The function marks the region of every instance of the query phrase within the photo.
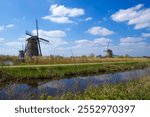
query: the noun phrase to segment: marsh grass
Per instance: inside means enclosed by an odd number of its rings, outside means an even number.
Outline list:
[[[94,75],[106,73],[111,73],[119,71],[125,71],[129,70],[142,69],[146,67],[150,66],[150,63],[148,62],[116,62],[112,63],[108,63],[94,64],[87,64],[81,65],[83,64],[77,66],[78,70],[76,70],[76,66],[72,65],[56,66],[50,66],[26,67],[20,67],[8,68],[10,67],[4,68],[0,68],[0,73],[1,79],[7,80],[18,79],[28,79],[32,78],[43,79],[49,78],[47,79],[60,79],[65,77],[80,76]]]
[[[133,80],[125,83],[113,84],[105,84],[102,86],[94,87],[90,87],[88,88],[83,92],[76,93],[76,94],[69,92],[58,98],[53,97],[53,98],[50,96],[47,97],[47,99],[54,99],[71,100],[150,100],[150,76],[146,76],[148,77],[144,77],[137,80]]]

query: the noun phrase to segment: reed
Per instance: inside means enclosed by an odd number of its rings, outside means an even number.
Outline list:
[[[58,98],[50,96],[45,97],[45,99],[53,99],[70,100],[150,100],[150,76],[146,76],[148,77],[144,77],[137,80],[133,80],[125,83],[113,84],[104,84],[103,86],[95,87],[89,87],[86,91],[77,93],[69,93],[71,92],[66,93],[62,96]]]

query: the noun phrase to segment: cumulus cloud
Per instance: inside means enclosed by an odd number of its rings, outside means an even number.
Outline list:
[[[128,23],[128,25],[135,25],[134,29],[135,27],[135,29],[150,28],[150,17],[149,12],[150,14],[150,8],[144,8],[144,5],[143,4],[139,4],[137,5],[134,7],[133,7],[126,9],[122,9],[117,12],[111,16],[112,19],[117,22],[123,22],[127,21]]]
[[[5,47],[0,47],[0,55],[18,55],[18,49],[12,48],[13,47],[9,47],[3,48]]]
[[[53,16],[57,16],[64,17],[62,16],[74,17],[82,15],[84,15],[84,10],[83,9],[75,8],[68,8],[62,5],[60,5],[54,4],[56,5],[52,5],[50,9],[50,11],[51,11]]]
[[[67,35],[64,31],[58,30],[47,31],[43,30],[39,30],[39,37],[43,38],[50,41],[48,42],[50,43],[46,43],[42,41],[40,42],[43,55],[49,55],[50,53],[56,54],[59,53],[55,51],[58,51],[60,47],[65,47],[63,46],[69,43],[63,38],[67,36]],[[18,51],[22,49],[22,46],[25,47],[25,42],[28,37],[23,36],[13,41],[9,41],[2,38],[0,38],[0,42],[3,42],[3,46],[5,47],[1,48],[0,49],[1,50],[5,50],[5,52],[1,52],[0,54],[5,54],[5,55],[9,53],[11,55],[18,55]],[[36,30],[33,30],[32,33],[36,35]],[[12,54],[10,50],[14,51],[13,52]],[[62,51],[61,51],[62,53],[64,52]]]
[[[6,28],[11,28],[15,26],[12,24],[8,24],[10,25],[6,25]]]
[[[47,36],[54,38],[61,38],[66,36],[66,33],[63,31],[59,30],[47,31],[43,30],[39,30],[39,36],[44,36],[42,35]],[[32,33],[35,34],[36,34],[36,30],[33,30]]]
[[[133,56],[149,56],[150,54],[146,51],[150,51],[150,47],[149,43],[147,43],[145,39],[141,37],[124,37],[126,38],[121,38],[120,41],[121,42],[117,44],[113,44],[109,47],[113,50],[114,55],[125,55],[127,54]],[[101,51],[100,50],[100,49],[104,50],[106,46],[99,46],[101,45],[97,46],[99,49],[99,53],[103,55],[105,55],[105,53]],[[111,41],[110,39],[109,43]]]
[[[27,36],[23,36],[19,38],[18,37],[18,41],[24,41],[30,36],[25,35]]]
[[[106,45],[107,43],[112,41],[112,40],[105,38],[97,38],[93,40],[82,39],[84,40],[79,40],[75,41],[76,47],[92,47],[102,45]]]
[[[113,50],[115,55],[126,55],[127,54],[133,56],[150,56],[150,54],[147,52],[150,51],[150,45],[148,43],[144,42],[140,42],[138,43],[126,43],[122,44],[122,43],[119,45],[114,46],[112,49]]]
[[[51,46],[56,47],[66,44],[68,44],[66,43],[68,42],[63,39],[66,35],[67,34],[63,31],[59,30],[47,31],[43,30],[39,30],[39,37],[41,38],[45,38],[43,39],[49,40]],[[35,34],[36,34],[36,30],[33,30],[32,33]]]
[[[150,46],[146,41],[144,38],[140,37],[124,37],[126,38],[121,38],[120,40],[120,44],[115,46],[114,49],[114,50],[116,53],[117,54],[123,55],[128,54],[132,56],[142,56],[146,55],[144,56],[150,55],[146,52],[149,51],[150,51]]]
[[[0,26],[0,31],[4,30],[4,26]]]
[[[56,5],[51,5],[50,10],[49,8],[50,14],[50,15],[43,17],[43,19],[53,21],[51,22],[60,23],[73,23],[73,20],[71,18],[79,16],[84,15],[84,10],[80,8],[68,8],[63,5],[54,4]]]
[[[48,55],[54,53],[52,54],[57,54],[60,47],[62,47],[62,48],[67,44],[69,43],[63,38],[67,36],[67,35],[64,31],[58,30],[47,31],[43,30],[39,30],[39,37],[43,38],[50,41],[48,42],[50,43],[46,43],[42,41],[40,42],[43,55]],[[14,55],[15,52],[15,55],[18,55],[18,50],[21,50],[23,45],[24,48],[25,46],[25,41],[28,37],[23,36],[17,39],[16,40],[16,41],[4,41],[4,40],[3,38],[0,38],[0,42],[4,42],[3,45],[4,47],[0,49],[0,50],[4,49],[5,51],[5,49],[9,50],[9,53],[9,54]],[[8,51],[3,52],[5,53],[1,52],[0,54],[6,54],[4,55],[8,54]],[[33,30],[32,33],[36,35],[36,30]],[[13,50],[13,53],[10,53],[11,52],[10,50]],[[62,53],[65,51],[62,51],[60,52],[59,53],[63,52]],[[11,49],[12,48],[14,49]]]
[[[142,37],[148,38],[149,36],[150,38],[150,33],[142,33]]]
[[[0,43],[4,42],[6,40],[4,38],[0,38]]]
[[[0,31],[2,31],[6,29],[14,27],[14,25],[12,24],[8,24],[10,25],[4,25],[0,26]]]
[[[20,41],[14,40],[16,41],[10,41],[6,39],[3,39],[2,37],[2,46],[0,48],[0,54],[3,55],[18,55],[18,51],[22,49],[22,46],[25,46],[25,42],[24,41]]]
[[[120,41],[122,43],[136,43],[143,42],[145,39],[141,37],[128,37],[124,38],[121,38]]]
[[[19,42],[15,41],[17,42],[6,42],[5,45],[10,46],[17,47],[15,46],[20,46],[21,48],[22,44],[23,43]]]
[[[84,20],[87,21],[93,20],[92,19],[92,17],[88,17]]]
[[[93,27],[88,30],[87,32],[93,35],[103,36],[107,36],[113,34],[114,34],[114,32],[108,29],[103,27],[100,27],[96,26],[98,27]]]
[[[63,23],[61,24],[66,23],[67,24],[68,23],[72,23],[74,22],[67,17],[56,17],[50,16],[46,16],[44,17],[43,18],[43,19],[53,21],[51,22],[59,23]]]

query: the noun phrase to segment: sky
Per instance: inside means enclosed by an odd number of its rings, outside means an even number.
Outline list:
[[[114,55],[120,55],[141,56],[150,56],[150,0],[1,0],[0,7],[0,55],[18,55],[18,51],[26,47],[26,40],[29,36],[25,35],[26,30],[36,35],[35,19],[38,19],[39,27],[39,37],[49,40],[49,44],[41,41],[42,53],[44,55],[51,55],[70,56],[74,55],[75,56],[88,55],[92,54],[99,55],[103,55],[107,54],[103,51],[107,49],[108,41],[109,43],[109,48],[113,50]]]

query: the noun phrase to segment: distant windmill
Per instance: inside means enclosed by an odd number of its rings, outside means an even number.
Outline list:
[[[106,57],[112,57],[113,56],[113,52],[110,48],[109,50],[109,43],[108,41],[107,49],[103,51],[106,52]]]
[[[42,56],[41,46],[40,43],[41,41],[45,41],[45,42],[49,43],[49,41],[45,39],[41,38],[39,38],[38,27],[38,20],[36,20],[36,33],[38,34],[34,35],[31,33],[27,31],[26,30],[26,35],[30,36],[26,41],[27,43],[25,47],[24,54],[25,52],[25,55],[30,57],[35,56]]]

